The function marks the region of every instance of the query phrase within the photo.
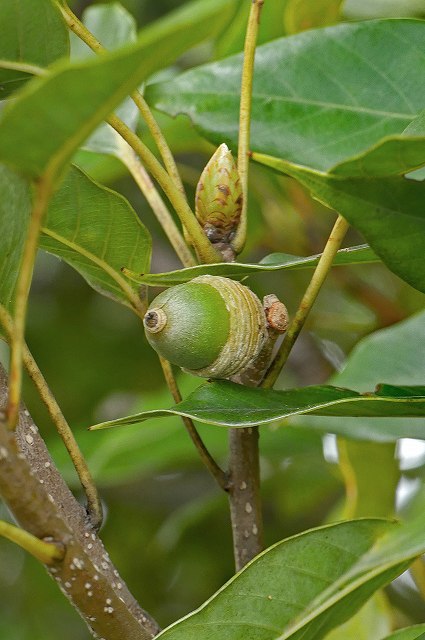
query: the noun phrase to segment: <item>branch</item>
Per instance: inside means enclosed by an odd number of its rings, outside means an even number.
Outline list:
[[[248,177],[250,136],[251,116],[251,107],[255,52],[261,12],[265,0],[252,0],[252,2],[245,39],[243,67],[242,72],[239,123],[238,154],[238,171],[241,182],[243,196],[241,218],[235,238],[232,242],[232,246],[237,254],[241,252],[245,243],[247,230]]]
[[[197,264],[161,198],[140,162],[135,157],[133,162],[130,157],[125,163],[131,172],[142,192],[145,196],[182,263],[186,267]],[[183,196],[186,197],[182,181],[173,156],[164,136],[149,107],[141,93],[137,90],[130,95],[147,125],[155,141],[168,173]],[[101,54],[107,50],[77,17],[65,3],[58,6],[69,28],[96,53]]]
[[[48,542],[41,540],[24,530],[6,521],[0,520],[0,535],[10,540],[32,555],[41,562],[48,565],[51,565],[63,559],[65,551],[63,547],[53,542]]]
[[[16,287],[14,314],[14,326],[11,338],[10,381],[10,390],[7,411],[9,429],[14,429],[17,423],[22,383],[22,361],[26,314],[28,297],[36,254],[41,226],[53,188],[52,180],[46,176],[41,178],[36,186],[35,197],[19,272]]]
[[[93,527],[98,530],[102,522],[102,505],[93,479],[73,433],[66,420],[57,402],[25,342],[23,342],[23,361],[29,375],[33,381],[46,408],[69,454],[87,499],[87,510]],[[4,307],[0,303],[0,324],[4,327],[7,337],[11,339],[13,332],[13,324],[10,316]]]
[[[183,226],[189,235],[192,243],[198,253],[200,260],[204,263],[220,262],[222,260],[220,254],[216,251],[207,238],[187,202],[187,201],[161,164],[149,149],[129,127],[114,114],[105,120],[116,130],[135,152],[163,190],[172,204]]]
[[[134,640],[151,640],[159,630],[158,625],[137,603],[114,567],[101,541],[93,529],[84,510],[74,497],[56,468],[38,431],[27,410],[21,406],[19,413],[19,422],[15,431],[9,431],[0,419],[0,495],[21,527],[33,536],[41,540],[52,540],[64,548],[64,558],[46,566],[48,572],[81,615],[94,635],[112,640],[127,638]],[[0,407],[6,407],[8,390],[6,372],[0,366]]]
[[[263,522],[261,502],[259,465],[259,431],[257,426],[245,429],[229,429],[229,472],[230,480],[229,497],[236,571],[240,569],[263,549]],[[238,150],[238,170],[241,182],[243,196],[241,218],[232,246],[237,254],[241,252],[245,243],[247,228],[248,179],[252,89],[256,43],[261,11],[265,0],[252,0],[245,40],[241,87]],[[259,382],[255,379],[260,367],[256,364],[253,371],[248,373],[243,380],[234,380],[250,386],[256,386]]]
[[[173,218],[163,200],[154,185],[149,175],[133,150],[129,147],[129,152],[124,154],[122,159],[151,207],[157,219],[180,260],[184,267],[195,266],[197,263],[193,256]]]

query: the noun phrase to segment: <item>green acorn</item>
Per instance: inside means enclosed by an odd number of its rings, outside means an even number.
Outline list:
[[[195,196],[195,214],[209,240],[213,243],[221,243],[230,244],[234,237],[241,217],[243,195],[237,167],[232,155],[226,144],[222,143],[218,148],[204,169],[198,183]]]
[[[186,370],[201,377],[214,378],[228,378],[243,371],[257,358],[268,339],[268,325],[263,306],[257,296],[248,288],[240,283],[224,277],[206,275],[198,277],[187,283],[171,287],[157,296],[151,304],[144,318],[144,326],[147,339],[153,348],[164,358]]]

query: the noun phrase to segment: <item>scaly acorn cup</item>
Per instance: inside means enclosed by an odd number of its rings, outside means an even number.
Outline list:
[[[144,326],[147,339],[153,348],[165,359],[189,372],[202,377],[213,378],[227,378],[244,371],[257,358],[268,339],[268,324],[262,304],[256,295],[248,288],[240,283],[224,277],[206,275],[198,277],[187,283],[172,287],[163,292],[153,300],[144,318]]]
[[[198,182],[195,197],[195,213],[198,220],[210,242],[214,244],[222,244],[231,246],[239,224],[241,215],[243,195],[237,166],[227,145],[223,143],[218,148],[205,167]]]

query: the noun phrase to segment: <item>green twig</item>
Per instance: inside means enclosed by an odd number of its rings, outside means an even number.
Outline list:
[[[259,458],[259,430],[257,426],[246,429],[229,429],[229,474],[230,479],[229,498],[235,565],[237,572],[263,550],[263,522],[260,483]],[[265,0],[252,0],[245,41],[241,86],[238,150],[238,169],[243,195],[241,218],[232,247],[237,255],[241,252],[245,243],[247,230],[248,176],[252,90],[255,52],[261,10]]]
[[[274,360],[268,370],[261,386],[265,388],[271,388],[276,381],[282,368],[285,364],[294,345],[303,327],[313,305],[326,278],[332,265],[333,260],[342,242],[349,227],[349,225],[342,216],[338,216],[310,282],[305,292],[295,316],[287,332],[279,350]]]
[[[219,466],[213,458],[207,449],[199,434],[190,418],[184,417],[182,419],[190,437],[197,450],[202,461],[222,489],[227,491],[229,487],[229,483],[227,475]],[[182,398],[175,379],[170,363],[162,357],[159,357],[165,380],[175,403],[181,402]]]
[[[133,100],[150,131],[162,158],[166,169],[168,173],[181,193],[186,198],[182,181],[172,153],[161,130],[146,101],[140,92],[137,90],[130,95]],[[84,42],[95,52],[99,54],[103,53],[107,50],[78,18],[66,4],[59,7],[64,18],[69,28]],[[154,203],[150,203],[153,209]]]
[[[255,53],[261,11],[265,0],[253,0],[251,7],[246,34],[244,50],[244,59],[242,72],[239,123],[238,154],[238,170],[241,182],[243,198],[241,217],[237,232],[235,238],[232,243],[234,249],[237,254],[241,252],[245,243],[247,230],[248,179],[251,114],[252,93]]]
[[[14,324],[11,339],[11,352],[9,382],[9,396],[7,412],[9,429],[15,429],[18,417],[22,383],[22,362],[27,304],[33,269],[41,226],[53,189],[52,180],[47,176],[40,179],[36,185],[34,202],[30,220],[19,273],[17,281],[14,314]]]
[[[116,116],[112,115],[106,121],[117,131],[136,153],[150,173],[154,176],[172,204],[182,224],[186,229],[197,252],[201,261],[205,263],[222,262],[221,255],[216,251],[207,238],[183,195],[160,163],[147,147],[129,127]]]
[[[29,375],[33,381],[42,400],[45,405],[54,424],[69,454],[87,499],[87,510],[92,526],[96,529],[100,528],[102,521],[102,505],[94,482],[87,465],[86,461],[79,448],[77,441],[47,383],[25,342],[23,342],[23,361]],[[4,328],[7,336],[11,341],[13,334],[13,323],[12,319],[4,307],[0,303],[0,323]]]
[[[154,185],[150,177],[137,157],[131,148],[128,152],[123,155],[122,159],[147,200],[167,237],[184,267],[195,266],[197,263],[172,217],[168,209]]]
[[[63,545],[59,545],[53,542],[47,542],[40,539],[26,531],[16,526],[5,521],[0,520],[0,535],[10,540],[35,557],[36,559],[45,564],[50,565],[63,559],[65,552]]]

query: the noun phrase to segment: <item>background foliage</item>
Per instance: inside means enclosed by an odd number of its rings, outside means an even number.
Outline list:
[[[89,424],[170,404],[156,357],[142,336],[138,320],[129,310],[94,292],[71,268],[46,253],[40,253],[31,292],[27,337],[36,358],[74,430],[99,485],[108,515],[101,534],[112,558],[120,568],[134,594],[163,626],[196,608],[230,577],[233,564],[226,498],[219,491],[200,464],[177,417],[95,434],[85,431]],[[423,492],[425,449],[419,441],[394,444],[407,425],[387,419],[384,431],[364,418],[354,424],[345,418],[338,433],[359,439],[342,441],[328,435],[329,418],[300,418],[284,429],[276,425],[262,427],[262,472],[267,546],[297,532],[347,516],[392,516],[395,487],[400,508],[413,492]],[[342,266],[332,271],[279,383],[280,388],[328,382],[367,391],[383,379],[394,384],[424,384],[423,364],[420,360],[423,330],[424,295],[406,284],[380,263],[354,267]],[[249,238],[243,261],[256,262],[274,251],[307,256],[321,251],[334,215],[311,197],[303,187],[257,164],[252,166]],[[13,640],[87,639],[89,633],[37,563],[11,544],[1,542],[0,547],[0,636]],[[326,2],[326,12],[316,10],[319,3],[296,0],[276,0],[267,7],[261,33],[263,41],[324,24],[375,17],[425,17],[422,4],[413,0]],[[153,236],[152,272],[166,272],[179,266],[151,212],[116,157],[97,153],[105,143],[105,137],[90,142],[75,160],[92,177],[124,194]],[[210,26],[211,37],[197,45],[178,33],[170,44],[182,52],[177,62],[148,81],[155,84],[193,66],[241,51],[247,12],[238,2],[228,2],[225,16],[218,14]],[[404,575],[349,628],[344,636],[377,640],[389,634],[391,617],[401,626],[425,621],[425,606],[410,578]],[[201,169],[213,149],[184,119],[157,115],[178,160],[189,193],[193,192]],[[294,310],[310,276],[308,270],[250,275],[250,285],[261,295],[274,291]],[[61,470],[78,493],[78,485],[63,449],[32,386],[25,387],[26,400]],[[182,3],[172,0],[153,3],[129,1],[122,3],[135,18],[139,29]],[[223,462],[226,454],[226,431],[201,425],[201,432],[216,457]],[[344,483],[349,483],[350,472],[363,480],[357,497],[344,503]],[[142,243],[146,233],[123,199],[116,203],[131,225],[138,225]],[[391,332],[391,357],[378,346],[385,332]],[[181,387],[187,394],[200,382],[182,374]],[[365,239],[351,229],[347,245],[361,244]],[[75,212],[75,202],[53,202],[53,206]],[[401,372],[393,365],[403,358],[409,362],[410,370]],[[366,442],[376,428],[383,443]],[[157,70],[158,51],[151,50],[151,66]],[[81,174],[67,179],[83,181],[89,190],[91,182]],[[127,107],[127,121],[143,130]],[[69,3],[80,16],[85,3]],[[47,251],[52,240],[46,232],[42,245]],[[7,361],[6,347],[0,342],[2,361]],[[144,265],[134,264],[134,271],[144,271]],[[411,344],[411,352],[406,359],[405,344]],[[342,466],[337,466],[337,443]],[[416,423],[419,436],[425,425]],[[55,46],[63,53],[61,38]],[[22,203],[29,197],[22,188]],[[131,19],[126,37],[131,38]]]

